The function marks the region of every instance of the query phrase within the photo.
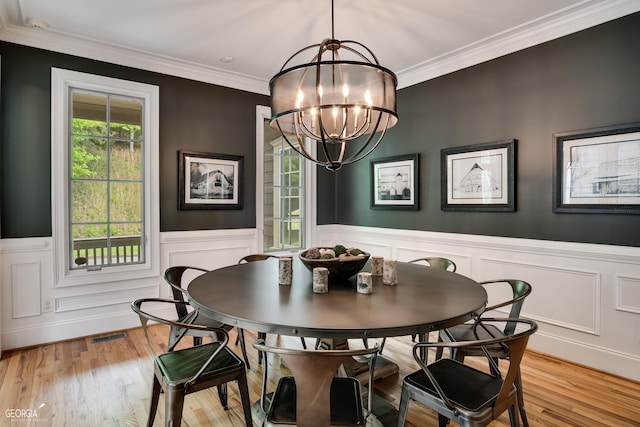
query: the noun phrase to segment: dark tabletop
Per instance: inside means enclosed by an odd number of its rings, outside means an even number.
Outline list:
[[[414,264],[398,263],[398,286],[388,286],[376,281],[372,294],[357,294],[356,289],[356,278],[330,284],[328,294],[315,294],[312,290],[312,275],[295,256],[292,286],[278,285],[278,260],[274,259],[230,266],[203,274],[190,283],[187,290],[190,303],[204,314],[226,324],[263,332],[297,336],[336,338],[382,337],[407,335],[450,327],[470,319],[474,313],[480,313],[487,303],[487,295],[483,286],[462,275]],[[368,263],[362,271],[371,271]]]

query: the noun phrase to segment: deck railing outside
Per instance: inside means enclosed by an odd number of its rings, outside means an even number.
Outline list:
[[[123,237],[99,238],[86,238],[73,240],[73,257],[75,265],[81,268],[88,266],[98,266],[107,265],[130,264],[140,262],[141,242],[141,236],[121,236]]]

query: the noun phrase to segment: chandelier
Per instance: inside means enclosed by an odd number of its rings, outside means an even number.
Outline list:
[[[352,40],[336,40],[334,34],[334,4],[331,0],[331,38],[299,50],[286,61],[279,72],[270,80],[271,106],[272,116],[270,124],[273,129],[278,130],[289,145],[302,156],[333,171],[344,165],[356,162],[370,154],[380,143],[387,129],[393,127],[398,121],[396,110],[396,94],[397,78],[393,72],[381,66],[372,51],[362,44]],[[319,142],[315,159],[305,145],[305,138]],[[306,58],[315,53],[309,62],[298,63],[306,52]]]

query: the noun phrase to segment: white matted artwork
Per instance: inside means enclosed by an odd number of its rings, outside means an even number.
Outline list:
[[[397,156],[373,160],[371,162],[371,208],[376,209],[395,209],[418,210],[419,206],[418,201],[418,154],[409,154],[411,155]]]
[[[179,151],[179,209],[242,209],[242,188],[243,156],[226,155],[196,152]]]
[[[554,134],[554,212],[640,213],[640,122],[631,124]]]
[[[511,211],[515,210],[514,197],[515,186],[514,165],[515,139],[445,149],[441,150],[442,180],[442,189],[441,206],[443,210],[472,210]]]

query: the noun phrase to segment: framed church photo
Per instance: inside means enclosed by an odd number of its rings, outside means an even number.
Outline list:
[[[179,155],[179,209],[183,210],[196,209],[242,209],[242,199],[243,195],[242,186],[244,156],[239,156],[197,152],[185,151],[180,150]]]
[[[441,149],[441,209],[445,211],[500,211],[504,212],[515,211],[515,153],[516,139],[509,139],[500,141]]]

